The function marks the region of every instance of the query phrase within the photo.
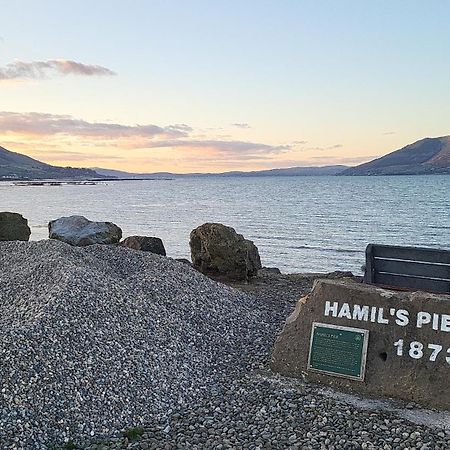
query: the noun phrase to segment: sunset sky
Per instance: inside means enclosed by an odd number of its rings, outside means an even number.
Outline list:
[[[274,1],[150,1],[47,1],[0,0],[0,146],[54,164],[81,167],[103,167],[139,172],[170,171],[174,172],[248,170],[282,167],[337,164],[355,165],[396,149],[424,137],[450,135],[450,2],[445,0],[415,1]]]

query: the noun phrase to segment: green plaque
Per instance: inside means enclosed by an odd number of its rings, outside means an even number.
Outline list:
[[[308,370],[314,371],[361,381],[364,381],[367,350],[369,330],[314,322],[312,326],[308,364]]]

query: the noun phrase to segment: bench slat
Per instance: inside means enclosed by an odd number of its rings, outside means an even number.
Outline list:
[[[372,245],[373,256],[375,257],[396,259],[403,260],[421,261],[426,262],[446,264],[450,264],[450,251],[444,250],[426,248],[414,247],[386,246],[382,245]]]
[[[450,265],[444,265],[401,260],[381,259],[376,257],[374,261],[375,269],[376,272],[383,272],[406,275],[419,276],[429,278],[439,278],[445,280],[450,280]]]
[[[448,281],[437,280],[400,275],[380,273],[377,273],[375,277],[375,284],[379,284],[389,286],[393,286],[418,290],[427,291],[438,293],[450,293],[450,282]]]
[[[450,294],[450,251],[427,248],[379,245],[369,244],[366,249],[366,271],[364,277],[365,283],[408,289]]]

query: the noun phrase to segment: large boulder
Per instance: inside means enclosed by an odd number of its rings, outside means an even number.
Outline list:
[[[166,251],[163,242],[160,238],[155,237],[139,236],[131,236],[124,239],[119,245],[125,247],[141,251],[145,251],[164,256],[166,256]]]
[[[17,213],[9,212],[0,212],[0,241],[12,241],[17,240],[24,241],[28,241],[31,233],[31,231],[28,225],[28,221],[21,215]]]
[[[122,230],[116,225],[110,222],[97,222],[91,221],[82,216],[71,216],[69,217],[64,217],[51,221],[48,226],[49,230],[49,238],[58,240],[76,246],[86,246],[96,244],[115,244],[119,242],[122,236]]]
[[[317,280],[311,293],[299,300],[295,310],[288,319],[275,344],[270,367],[282,375],[300,378],[308,381],[321,383],[353,392],[373,396],[394,397],[432,407],[450,410],[449,372],[450,368],[450,295],[388,290],[347,279],[323,279]],[[363,381],[348,375],[347,368],[360,368],[361,361],[355,341],[359,332],[368,332],[367,361],[362,366]],[[309,355],[313,342],[313,325],[328,329],[317,344],[314,357]],[[349,328],[356,333],[356,337],[341,341],[330,330],[336,330],[344,336]]]
[[[250,277],[256,275],[258,270],[262,267],[258,250],[254,243],[246,239],[232,228],[218,223],[205,223],[192,231],[190,235],[190,240],[191,256],[194,267],[202,273],[210,275],[218,275],[231,279],[242,280],[246,280]]]

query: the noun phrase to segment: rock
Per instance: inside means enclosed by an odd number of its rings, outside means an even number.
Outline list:
[[[249,277],[257,275],[258,270],[262,268],[259,252],[256,246],[252,241],[245,239],[244,241],[247,248],[247,268],[248,270],[247,274]]]
[[[64,217],[51,221],[48,226],[49,230],[49,238],[58,240],[76,246],[86,246],[96,244],[115,244],[119,242],[122,236],[122,230],[116,225],[110,222],[97,222],[91,221],[82,216],[71,216],[69,217]]]
[[[282,332],[277,339],[273,353],[271,366],[273,370],[283,375],[304,378],[309,381],[322,383],[358,393],[381,397],[392,397],[434,408],[450,409],[450,393],[448,389],[448,375],[450,360],[450,295],[419,292],[407,292],[384,289],[346,279],[340,280],[322,279],[317,280],[311,293],[298,301],[295,311],[288,318]],[[333,376],[308,370],[308,360],[312,322],[355,328],[369,331],[366,368],[364,381]],[[336,347],[337,351],[326,356],[329,364],[332,354],[338,356],[349,350]],[[339,366],[340,361],[335,361],[334,365]],[[352,358],[347,355],[347,362]]]
[[[138,236],[131,236],[124,239],[119,245],[121,246],[130,248],[136,250],[145,251],[164,256],[166,256],[166,252],[163,243],[161,239],[156,237]]]
[[[354,276],[352,272],[350,271],[335,271],[327,274],[326,273],[326,278],[332,279],[349,278],[353,278]]]
[[[262,268],[258,270],[258,275],[263,275],[261,276],[270,275],[277,275],[281,274],[281,272],[279,268],[273,267],[262,267]]]
[[[12,241],[17,240],[24,241],[28,241],[31,233],[31,231],[28,225],[28,221],[21,215],[17,213],[9,212],[0,212],[0,241]]]
[[[247,240],[241,235],[236,233],[234,229],[218,223],[205,223],[192,231],[190,235],[190,242],[191,254],[193,265],[196,269],[205,274],[223,276],[230,279],[242,280],[246,280],[250,277],[256,275],[261,266],[260,256],[257,248],[252,241]]]
[[[182,263],[187,265],[192,266],[191,260],[190,262],[188,259],[184,258],[176,258],[175,260]]]

